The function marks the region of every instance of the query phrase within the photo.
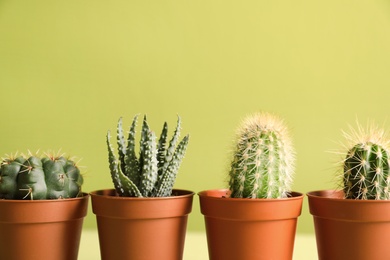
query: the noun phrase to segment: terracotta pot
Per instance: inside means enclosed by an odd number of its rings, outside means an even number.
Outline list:
[[[344,191],[326,190],[321,191],[315,191],[307,193],[310,212],[313,216],[316,236],[318,256],[320,260],[325,259],[339,260],[344,259],[364,260],[368,259],[373,260],[377,260],[390,259],[390,248],[389,244],[390,238],[390,201],[380,200],[358,200],[344,199]]]
[[[77,260],[83,220],[87,213],[89,195],[84,193],[82,197],[59,200],[0,200],[0,258],[8,260],[19,260],[23,259],[36,260]]]
[[[125,259],[139,260],[143,259],[148,260],[152,259],[167,260],[178,260],[182,259],[184,246],[188,214],[192,211],[193,192],[184,190],[173,190],[174,196],[169,197],[151,198],[140,198],[120,197],[116,196],[115,191],[112,189],[95,191],[91,193],[93,212],[96,214],[98,229],[101,257],[102,260]]]
[[[224,189],[222,190],[209,190],[198,193],[200,200],[201,211],[204,216],[207,236],[209,256],[210,260],[254,260],[268,259],[287,260],[292,260],[296,230],[297,219],[301,212],[303,198],[303,194],[295,192],[292,193],[291,197],[284,199],[250,199],[226,198],[228,190]]]

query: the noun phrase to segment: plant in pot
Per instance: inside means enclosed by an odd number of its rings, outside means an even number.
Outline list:
[[[243,260],[260,259],[292,259],[297,220],[301,212],[303,194],[290,191],[293,178],[295,155],[285,124],[280,118],[268,113],[258,113],[247,117],[239,127],[229,174],[229,189],[206,190],[199,193],[201,211],[205,219],[209,256],[211,260],[220,259],[239,259]]]
[[[142,125],[139,152],[138,157],[135,148],[135,137],[138,114],[133,120],[126,141],[122,125],[122,118],[118,120],[117,134],[118,155],[115,155],[110,139],[110,131],[107,135],[109,166],[115,189],[100,190],[91,192],[92,208],[97,220],[101,257],[103,260],[122,259],[154,259],[167,260],[182,259],[188,215],[192,209],[193,191],[173,189],[176,177],[182,160],[185,154],[189,139],[188,134],[179,142],[181,120],[178,116],[177,126],[172,137],[168,143],[168,126],[165,122],[158,141],[155,132],[151,131],[145,115]]]
[[[83,179],[79,169],[74,161],[62,155],[45,154],[41,156],[29,154],[28,156],[12,155],[2,159],[0,170],[0,251],[1,259],[14,260],[26,259],[37,260],[45,259],[54,260],[77,260],[79,245],[82,228],[83,220],[87,213],[89,195],[80,191]]]
[[[347,142],[340,169],[340,173],[342,189],[313,191],[308,193],[309,205],[310,212],[313,216],[316,236],[317,248],[319,259],[390,259],[390,248],[388,244],[390,240],[390,195],[389,190],[390,186],[389,163],[390,156],[389,149],[390,140],[386,136],[385,131],[374,125],[364,128],[358,124],[356,131],[350,126],[350,133],[344,132]]]

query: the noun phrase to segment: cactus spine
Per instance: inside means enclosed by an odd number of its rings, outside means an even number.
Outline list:
[[[167,143],[168,124],[164,123],[162,131],[158,140],[154,132],[150,130],[146,116],[144,117],[142,126],[139,153],[139,156],[136,155],[135,146],[135,131],[138,115],[134,117],[128,135],[127,140],[125,140],[122,124],[122,118],[119,119],[117,127],[117,134],[118,156],[115,155],[113,147],[110,140],[111,136],[109,130],[106,137],[108,149],[109,166],[115,189],[119,196],[130,197],[162,197],[171,196],[172,191],[179,167],[185,154],[189,139],[189,135],[186,136],[179,142],[181,123],[180,117],[178,117],[177,126],[171,140]]]
[[[60,156],[46,155],[42,157],[30,154],[28,157],[24,156],[3,158],[0,169],[0,199],[28,199],[32,200],[53,199],[59,199],[72,198],[81,195],[81,186],[83,182],[83,178],[78,167],[76,165],[73,160]]]
[[[372,200],[386,200],[390,199],[389,187],[390,181],[389,170],[389,142],[385,137],[385,132],[382,130],[372,126],[366,130],[358,125],[358,131],[352,131],[352,134],[343,133],[352,144],[343,162],[343,189],[345,194],[345,198],[349,199]]]
[[[236,147],[231,165],[229,186],[230,184],[231,197],[236,198],[283,198],[287,197],[290,191],[294,171],[295,153],[290,140],[287,129],[282,120],[268,113],[259,113],[247,117],[239,128],[237,138]]]

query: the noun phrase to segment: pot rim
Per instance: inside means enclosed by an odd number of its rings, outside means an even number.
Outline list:
[[[384,203],[389,203],[390,201],[390,200],[368,200],[352,199],[348,199],[344,198],[344,194],[343,190],[331,189],[323,189],[325,190],[320,190],[310,191],[306,193],[309,199],[315,199],[328,200],[343,203],[358,203],[362,204],[369,203],[379,203],[377,204]]]
[[[85,197],[90,197],[90,194],[86,192],[82,192],[82,196],[75,197],[71,198],[57,199],[51,199],[33,200],[27,200],[9,199],[0,199],[0,203],[33,203],[37,204],[42,203],[53,203],[64,202],[68,202],[76,200],[85,199]]]
[[[0,200],[0,206],[1,210],[0,219],[0,223],[46,223],[68,221],[78,219],[82,219],[87,215],[89,199],[90,197],[88,193],[83,193],[83,196],[74,198],[64,199],[42,200]]]
[[[244,201],[249,203],[253,202],[253,203],[261,201],[264,202],[269,202],[282,201],[298,199],[298,200],[304,197],[305,196],[304,194],[300,192],[292,191],[290,192],[290,196],[286,198],[268,198],[270,199],[264,198],[258,198],[254,199],[248,198],[238,198],[222,197],[210,195],[210,192],[225,193],[228,197],[229,189],[207,189],[209,190],[204,190],[197,193],[198,197],[206,197],[210,199],[214,199],[219,200],[221,199],[229,201],[235,201],[239,202],[240,201]]]
[[[207,218],[222,219],[230,221],[258,221],[295,219],[302,214],[301,213],[304,196],[302,193],[296,192],[292,192],[292,197],[277,199],[260,199],[238,198],[226,198],[221,195],[228,193],[228,189],[216,189],[214,190],[206,190],[198,193],[199,196],[201,213]]]
[[[390,200],[364,200],[344,199],[342,190],[316,190],[318,191],[307,192],[308,197],[309,211],[311,215],[316,218],[326,219],[330,219],[334,221],[357,222],[390,222]]]
[[[108,218],[125,219],[148,219],[169,218],[173,217],[186,216],[191,212],[193,199],[195,193],[193,191],[185,190],[173,189],[173,192],[180,193],[177,196],[140,198],[136,197],[121,197],[117,196],[114,189],[104,189],[91,192],[92,208],[93,213],[97,216]]]
[[[111,188],[109,189],[103,189],[95,190],[88,193],[93,197],[97,197],[116,200],[134,200],[141,201],[146,200],[144,201],[153,200],[161,200],[174,199],[178,199],[186,197],[191,197],[195,195],[195,192],[191,191],[192,190],[178,189],[173,189],[172,192],[177,192],[180,194],[167,197],[121,197],[117,195],[115,195],[115,189]]]

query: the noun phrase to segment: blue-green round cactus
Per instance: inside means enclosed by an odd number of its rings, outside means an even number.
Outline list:
[[[122,126],[122,118],[119,119],[117,129],[118,157],[114,152],[110,139],[111,139],[110,132],[107,133],[106,140],[108,148],[109,167],[116,192],[119,196],[128,197],[164,197],[171,196],[174,184],[181,162],[184,157],[189,140],[189,135],[186,135],[179,143],[181,120],[179,116],[177,126],[170,141],[167,140],[168,126],[165,122],[158,141],[154,132],[150,130],[146,117],[144,117],[141,132],[139,155],[135,153],[135,130],[138,116],[135,116],[129,131],[128,137],[125,141],[124,132]]]
[[[290,192],[293,179],[295,158],[295,153],[286,127],[283,121],[279,118],[268,113],[259,113],[247,117],[239,128],[236,145],[231,163],[230,178],[229,184],[232,198],[286,198]]]
[[[372,127],[366,131],[360,125],[358,131],[352,131],[353,134],[344,134],[352,145],[351,145],[343,162],[343,187],[345,198],[349,199],[372,200],[386,200],[390,199],[390,195],[389,191],[390,185],[390,173],[389,161],[390,157],[388,143],[384,135],[384,131],[374,127]]]
[[[3,158],[0,169],[0,199],[27,199],[31,200],[54,199],[62,199],[78,197],[82,194],[81,189],[83,181],[83,177],[80,172],[74,161],[63,156],[46,155],[42,157],[30,154],[28,157],[24,156]]]

